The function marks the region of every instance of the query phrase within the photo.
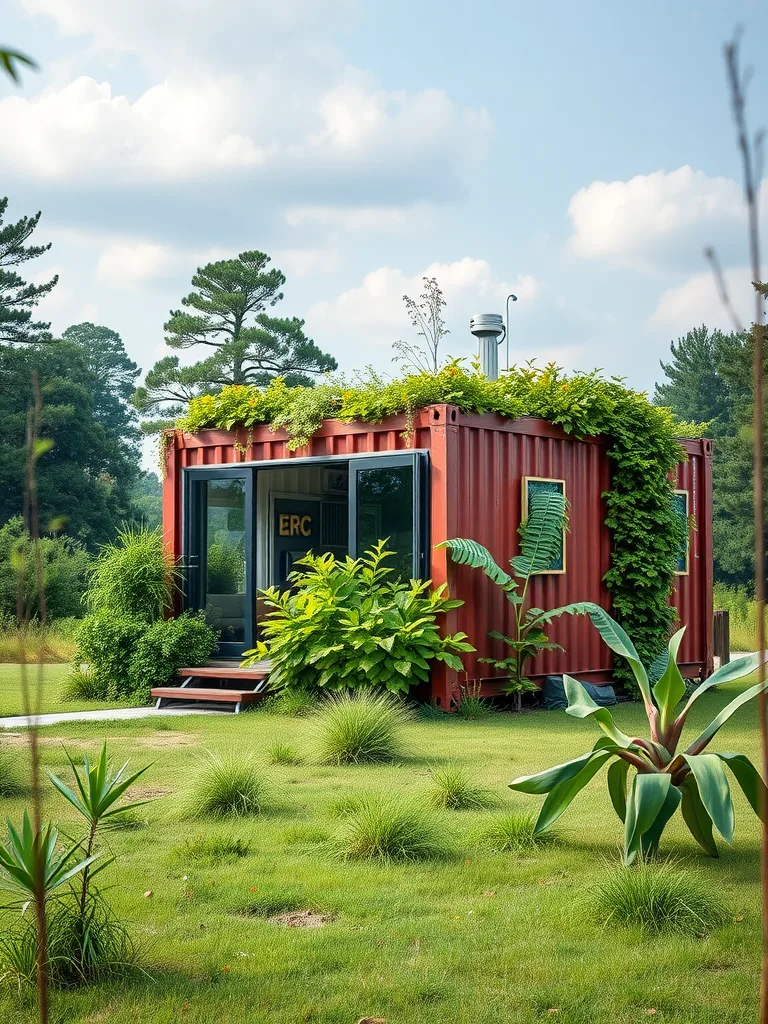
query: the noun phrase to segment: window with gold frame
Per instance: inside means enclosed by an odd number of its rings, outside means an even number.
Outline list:
[[[538,491],[555,491],[567,498],[565,479],[539,477],[535,476],[523,476],[522,481],[522,522],[526,521],[528,517],[528,510],[531,497]],[[560,554],[551,564],[549,568],[542,571],[536,575],[559,574],[565,574],[567,566],[566,555],[566,531],[564,528]]]

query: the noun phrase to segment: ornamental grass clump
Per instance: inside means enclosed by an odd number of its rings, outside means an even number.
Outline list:
[[[528,813],[509,812],[494,817],[478,832],[478,845],[494,853],[521,853],[534,851],[558,841],[559,836],[553,828],[539,834],[535,833],[536,816]]]
[[[198,863],[209,866],[226,863],[231,863],[248,855],[250,848],[250,842],[246,839],[229,832],[200,832],[190,837],[172,850],[172,858],[184,864],[191,863]]]
[[[681,750],[681,738],[690,710],[705,692],[720,683],[735,680],[754,672],[760,660],[757,654],[746,655],[720,668],[693,692],[677,715],[674,711],[686,695],[686,685],[676,662],[685,627],[674,633],[664,654],[646,669],[627,633],[599,606],[586,602],[583,607],[609,647],[629,663],[645,706],[650,737],[629,736],[618,729],[608,708],[598,706],[578,681],[565,674],[564,683],[569,705],[565,712],[575,718],[593,718],[603,734],[589,753],[535,775],[520,777],[509,784],[511,789],[532,794],[547,794],[534,828],[537,836],[556,821],[586,784],[610,761],[606,780],[613,807],[624,825],[624,863],[630,865],[638,855],[650,856],[656,853],[663,830],[678,808],[695,841],[712,857],[719,856],[712,828],[730,845],[733,837],[734,810],[726,767],[731,771],[758,817],[768,805],[768,791],[756,768],[744,754],[729,752],[705,752],[710,742],[737,709],[768,688],[768,682],[754,684],[732,700],[695,739]]]
[[[486,808],[493,803],[493,794],[488,790],[478,786],[465,766],[454,761],[444,765],[436,766],[431,770],[431,784],[429,792],[429,799],[432,805],[439,808],[453,810]]]
[[[728,917],[728,911],[721,897],[711,884],[693,872],[672,862],[650,863],[641,860],[632,870],[613,869],[603,876],[594,888],[592,896],[595,916],[600,923],[634,927],[651,934],[671,933],[701,935],[725,923]]]
[[[292,766],[301,764],[303,759],[296,748],[287,743],[282,741],[278,741],[270,746],[267,751],[267,759],[271,765]]]
[[[385,861],[410,861],[443,858],[450,852],[450,844],[442,823],[417,804],[403,797],[380,795],[371,795],[362,800],[358,808],[342,818],[333,842],[334,849],[344,857]]]
[[[24,795],[29,792],[29,786],[26,780],[26,775],[22,761],[17,751],[10,749],[0,748],[0,797],[10,798]]]
[[[411,711],[395,697],[385,691],[360,690],[354,693],[346,692],[330,695],[315,716],[313,724],[318,761],[323,764],[345,765],[395,760],[403,754],[402,726],[412,718]]]
[[[191,817],[210,817],[217,818],[256,815],[264,809],[268,799],[269,786],[263,770],[257,765],[252,756],[230,755],[222,758],[208,750],[201,759],[189,793],[184,804],[187,815]]]

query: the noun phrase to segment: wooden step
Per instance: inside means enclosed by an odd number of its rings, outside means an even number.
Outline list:
[[[166,686],[152,688],[151,695],[156,701],[156,708],[161,708],[164,701],[174,700],[225,703],[234,704],[236,713],[240,711],[242,704],[256,702],[262,698],[262,688],[242,689],[193,687],[188,685],[173,687]]]
[[[247,668],[242,668],[238,665],[228,665],[222,664],[180,668],[177,673],[184,678],[200,678],[231,679],[235,680],[244,679],[260,680],[265,679],[269,675],[270,667],[269,662],[263,661]]]

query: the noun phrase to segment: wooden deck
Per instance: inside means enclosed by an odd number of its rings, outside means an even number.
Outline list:
[[[269,662],[260,662],[247,668],[242,668],[235,662],[219,662],[197,667],[180,668],[178,674],[185,681],[179,686],[154,687],[151,692],[156,701],[156,708],[160,708],[169,702],[192,702],[233,704],[235,713],[239,713],[244,705],[254,703],[261,699],[266,688],[270,667]]]

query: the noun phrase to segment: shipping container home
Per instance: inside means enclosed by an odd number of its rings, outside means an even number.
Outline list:
[[[468,414],[449,404],[420,409],[410,424],[403,415],[374,424],[326,420],[304,449],[289,451],[286,436],[265,426],[243,431],[205,430],[193,435],[177,431],[165,435],[164,532],[185,570],[187,607],[203,609],[221,634],[219,656],[235,658],[254,644],[262,614],[258,591],[270,585],[283,586],[294,562],[309,550],[358,555],[379,538],[390,538],[400,572],[442,583],[466,603],[447,615],[446,630],[467,632],[478,654],[466,656],[464,677],[440,665],[433,670],[431,699],[447,708],[466,681],[482,679],[483,693],[498,693],[499,683],[477,659],[505,654],[500,643],[488,637],[489,631],[511,632],[510,607],[500,590],[479,571],[453,565],[445,551],[434,546],[448,537],[470,537],[485,545],[502,566],[517,551],[518,531],[528,498],[538,486],[562,489],[571,505],[570,524],[558,562],[531,582],[530,601],[543,609],[586,599],[610,609],[610,597],[602,580],[610,564],[611,543],[602,496],[612,481],[605,439],[576,440],[545,420]],[[689,520],[688,546],[678,560],[672,599],[687,630],[680,660],[685,675],[705,677],[712,671],[712,574],[711,441],[681,440],[683,452],[674,483],[676,508]],[[587,618],[566,616],[554,621],[549,634],[565,651],[543,652],[532,664],[533,678],[566,672],[595,683],[611,679],[611,656]]]

